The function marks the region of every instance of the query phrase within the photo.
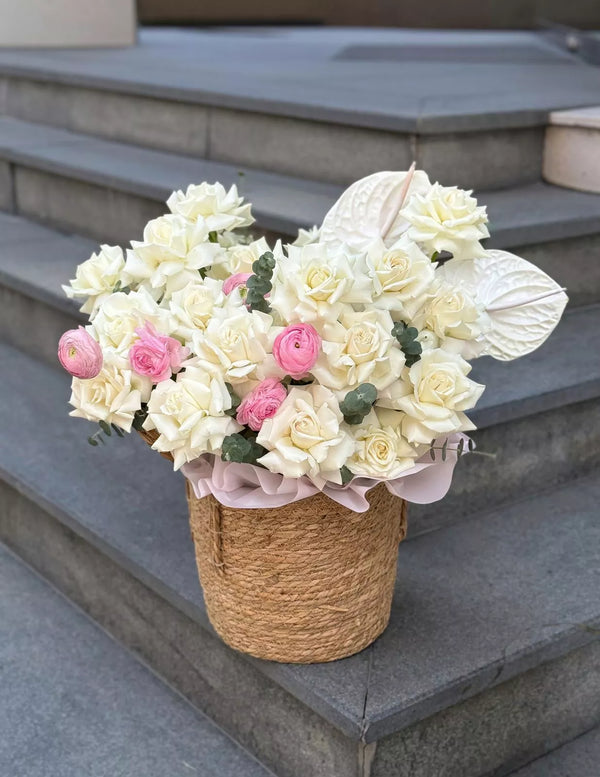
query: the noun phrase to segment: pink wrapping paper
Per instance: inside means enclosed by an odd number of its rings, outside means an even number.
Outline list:
[[[248,509],[280,507],[316,494],[321,490],[332,499],[356,512],[364,512],[370,507],[365,494],[382,480],[358,476],[345,486],[327,483],[320,490],[308,477],[288,478],[253,465],[225,462],[215,456],[204,456],[183,466],[182,471],[191,484],[197,497],[201,498],[211,493],[219,502],[228,507]],[[454,450],[461,438],[468,439],[463,434],[448,436],[448,451],[445,463],[441,458],[441,453],[437,451],[436,460],[432,461],[428,452],[416,462],[414,466],[393,480],[383,481],[391,493],[410,502],[424,504],[437,501],[444,497],[450,486],[457,457]]]

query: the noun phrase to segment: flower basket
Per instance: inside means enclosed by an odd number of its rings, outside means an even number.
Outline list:
[[[475,428],[468,415],[486,387],[472,379],[470,361],[486,355],[505,362],[532,352],[552,333],[568,300],[563,288],[534,265],[506,251],[485,249],[481,242],[489,237],[486,211],[469,192],[435,183],[413,165],[408,171],[376,173],[351,185],[325,216],[320,228],[301,230],[294,243],[268,242],[252,233],[251,207],[236,190],[205,182],[171,194],[167,213],[149,222],[129,249],[106,245],[79,266],[65,292],[82,300],[90,324],[62,335],[57,357],[71,375],[71,415],[97,422],[98,430],[87,439],[93,447],[134,430],[186,476],[191,530],[209,619],[220,636],[233,648],[264,659],[305,663],[338,659],[365,648],[385,629],[390,615],[398,546],[406,531],[406,503],[434,503],[447,493],[456,461],[475,446],[464,433]]]
[[[195,547],[195,555],[209,620],[219,635],[231,647],[256,657],[282,662],[309,663],[330,661],[352,655],[372,643],[385,629],[388,623],[394,586],[399,542],[405,537],[407,524],[407,504],[380,484],[368,493],[370,508],[362,514],[344,507],[321,493],[279,508],[243,510],[224,506],[211,495],[198,499],[187,481],[187,494],[191,531]],[[141,432],[150,446],[157,439],[154,433]]]

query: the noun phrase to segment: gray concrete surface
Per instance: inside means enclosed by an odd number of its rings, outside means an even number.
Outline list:
[[[2,715],[0,719],[0,772],[7,777],[117,777],[187,777],[195,774],[207,777],[267,777],[270,773],[133,657],[0,545],[0,686],[2,690]]]

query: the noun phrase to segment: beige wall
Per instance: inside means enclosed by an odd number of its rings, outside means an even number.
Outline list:
[[[96,46],[126,46],[135,42],[136,21],[135,0],[0,0],[0,46],[73,46],[77,47]]]

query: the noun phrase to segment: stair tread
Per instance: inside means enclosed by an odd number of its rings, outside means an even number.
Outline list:
[[[0,545],[0,618],[2,634],[0,645],[3,714],[0,726],[0,773],[29,777],[82,777],[112,777],[118,773],[134,777],[184,777],[198,773],[209,776],[267,777],[270,773],[205,717],[152,673],[90,620]]]
[[[600,726],[540,758],[512,774],[511,777],[597,777],[600,760]]]
[[[591,476],[548,494],[425,535],[401,547],[398,582],[390,627],[371,649],[342,661],[306,667],[253,661],[258,668],[350,736],[376,739],[595,638],[591,625],[600,615],[597,593],[600,528],[597,521],[600,479]],[[87,445],[85,424],[67,418],[68,377],[2,344],[0,348],[3,400],[0,404],[0,468],[3,478],[204,626],[208,624],[196,575],[181,476],[174,476],[168,463],[151,451],[134,435],[93,450]]]
[[[299,228],[321,223],[323,217],[342,191],[342,187],[268,172],[105,140],[8,117],[0,117],[0,157],[52,173],[70,177],[154,200],[166,200],[173,189],[184,188],[191,182],[219,180],[226,185],[239,182],[239,172],[243,171],[242,192],[252,203],[260,227],[293,235]],[[566,189],[539,182],[497,191],[479,192],[478,197],[488,208],[493,234],[490,245],[506,248],[600,233],[600,196]]]
[[[406,132],[447,132],[543,124],[550,110],[597,103],[600,72],[531,32],[482,32],[394,30],[307,30],[288,28],[253,30],[233,29],[204,31],[141,29],[139,46],[118,50],[7,50],[0,52],[0,73],[172,100],[177,99],[216,106]]]
[[[589,399],[600,395],[600,362],[589,358],[595,346],[595,334],[600,326],[600,305],[571,310],[547,342],[535,352],[516,361],[506,363],[484,358],[474,362],[473,378],[488,386],[474,411],[470,414],[476,424],[481,427],[551,409],[559,405]],[[60,286],[73,276],[76,265],[87,258],[97,247],[94,242],[72,235],[65,235],[14,215],[0,212],[0,283],[68,313],[83,324],[88,318],[78,312],[78,305],[64,295]]]

